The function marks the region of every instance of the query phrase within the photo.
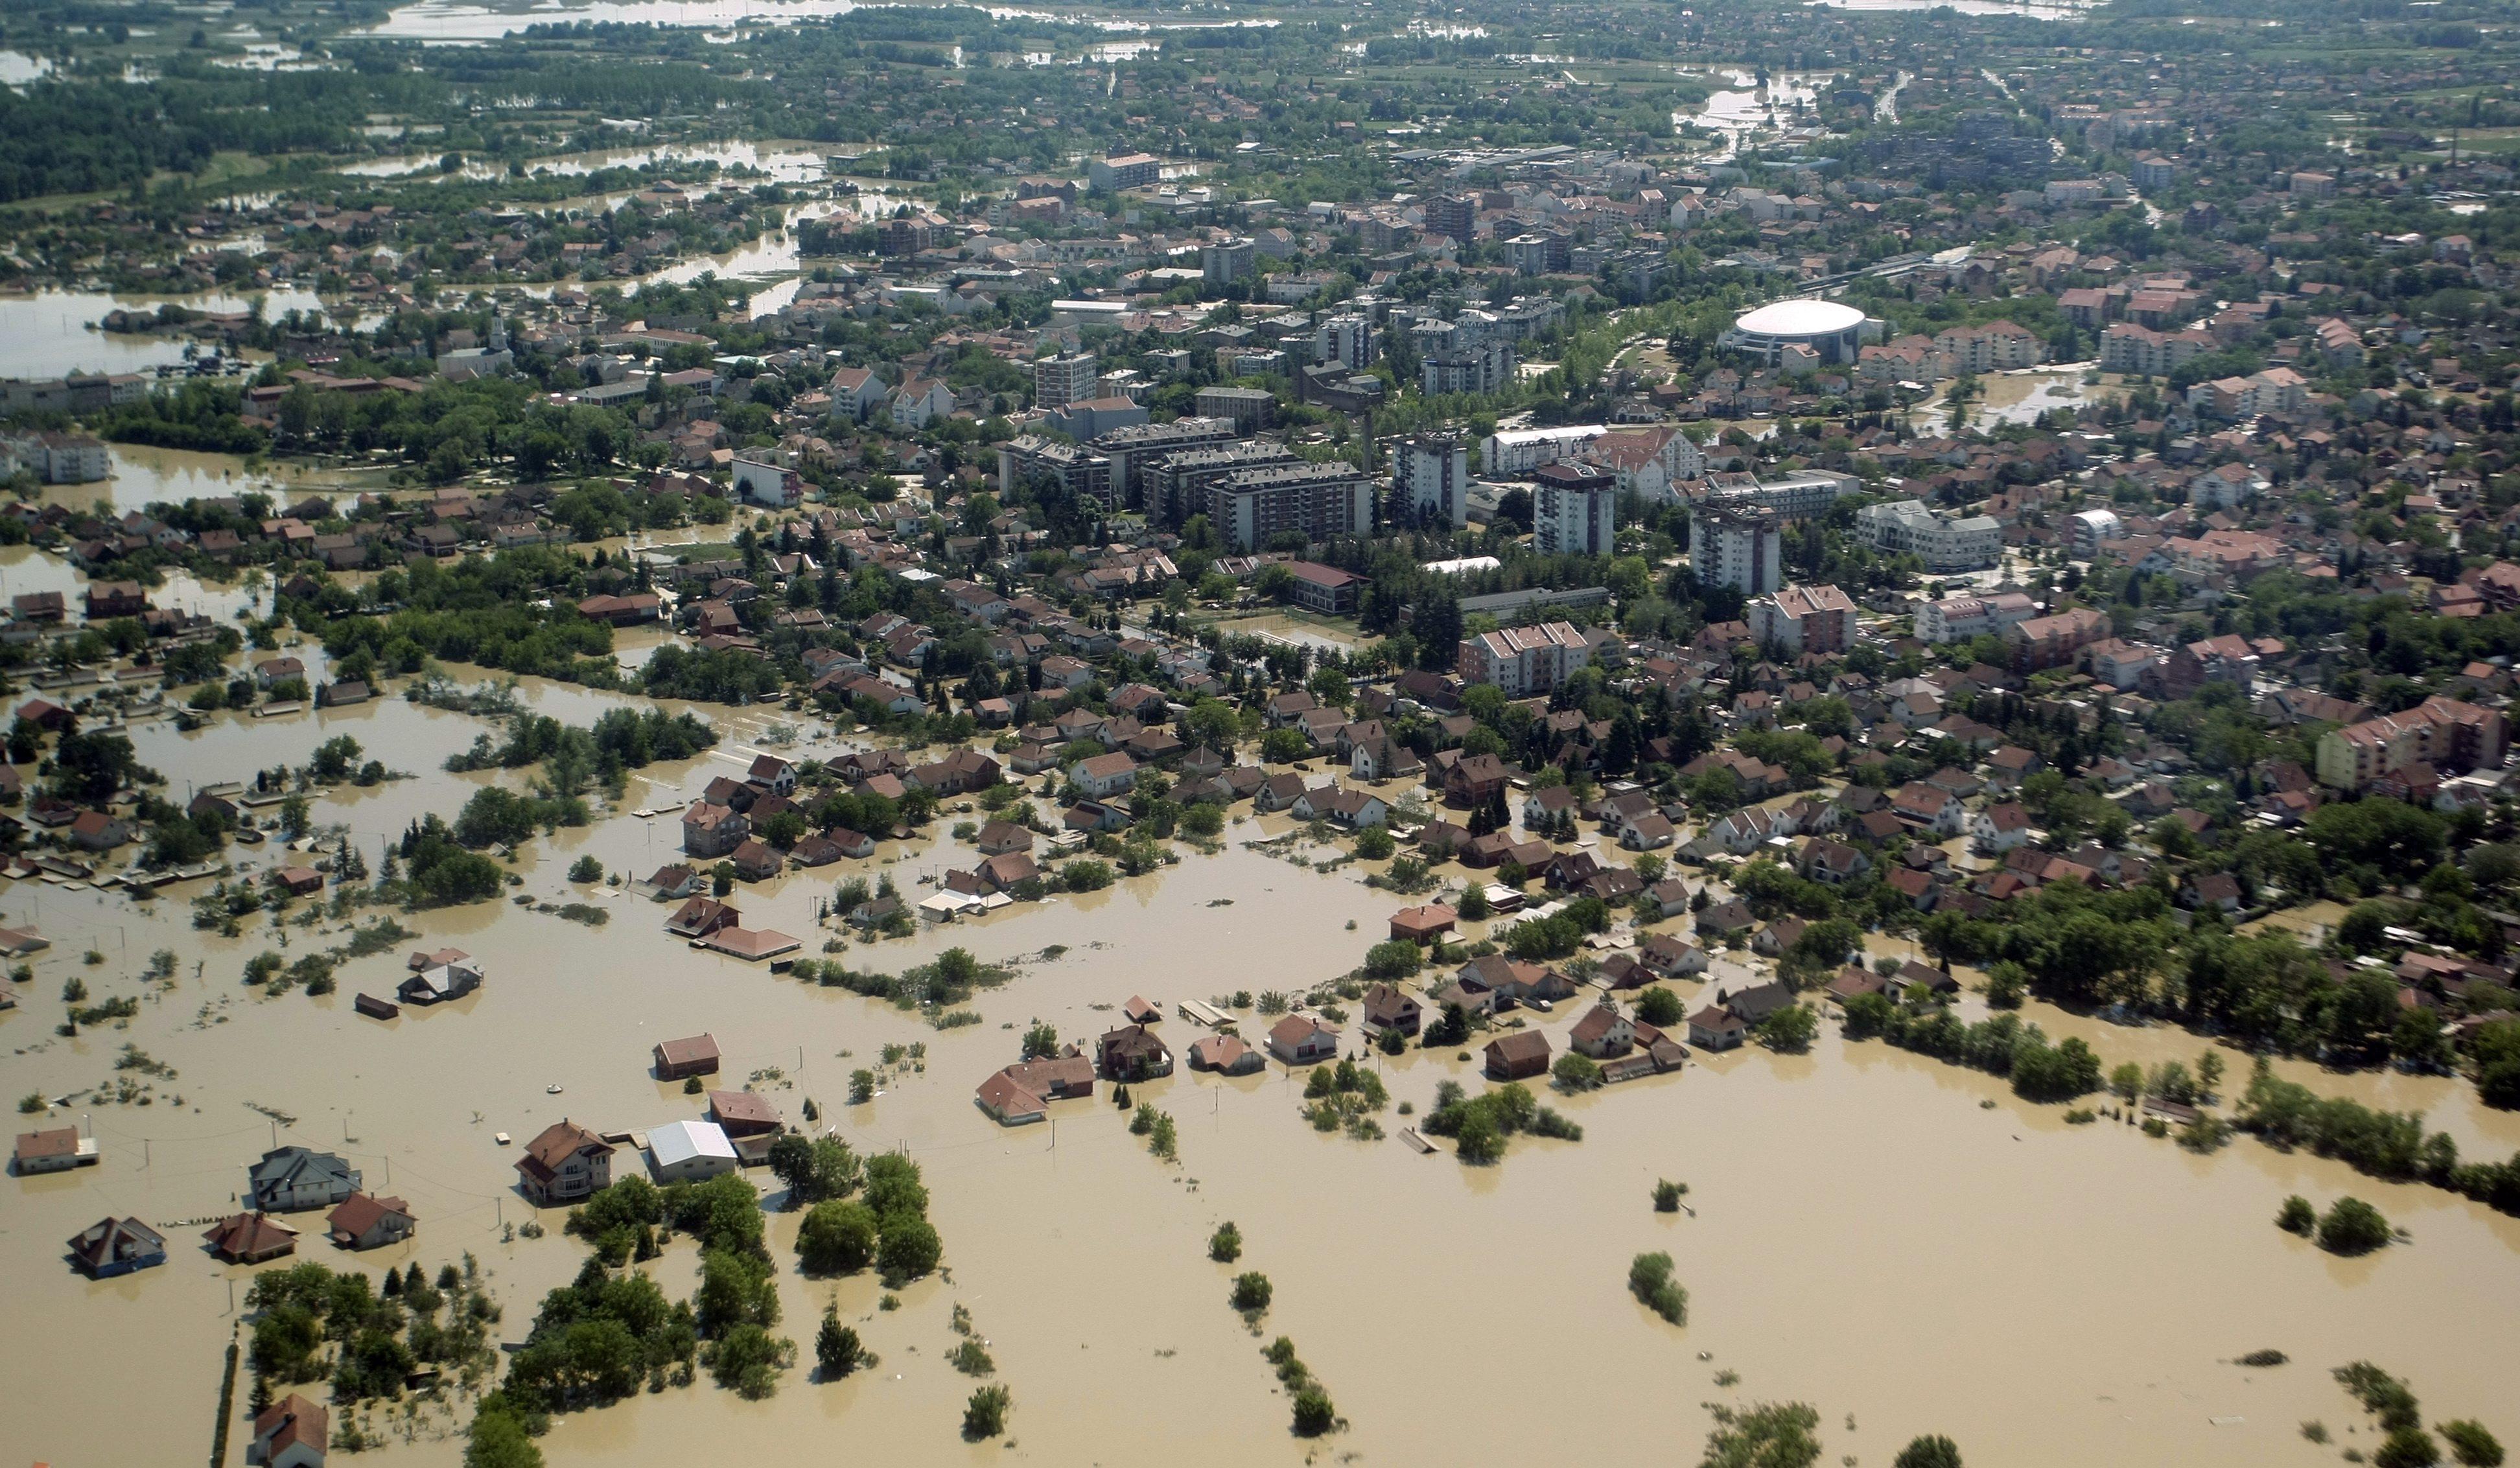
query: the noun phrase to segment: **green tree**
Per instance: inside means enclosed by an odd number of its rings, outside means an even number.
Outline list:
[[[1271,1282],[1266,1275],[1257,1271],[1244,1271],[1235,1281],[1229,1302],[1236,1311],[1250,1314],[1264,1312],[1269,1308],[1273,1293]]]
[[[2317,1239],[2320,1247],[2334,1253],[2351,1256],[2365,1254],[2387,1245],[2392,1237],[2390,1225],[2376,1208],[2362,1200],[2348,1196],[2340,1199],[2318,1221]]]
[[[541,1468],[545,1460],[522,1419],[512,1409],[493,1410],[488,1398],[468,1428],[468,1438],[463,1468]]]
[[[1962,1460],[1957,1446],[1951,1439],[1938,1435],[1915,1437],[1894,1459],[1892,1468],[1962,1468]]]
[[[1336,1412],[1330,1398],[1318,1384],[1308,1383],[1296,1392],[1292,1406],[1292,1430],[1300,1437],[1318,1437],[1332,1431],[1336,1424]]]
[[[2317,1226],[2317,1211],[2310,1201],[2299,1195],[2290,1195],[2281,1206],[2276,1219],[2277,1226],[2285,1231],[2308,1237]]]
[[[817,1360],[823,1380],[836,1381],[854,1372],[861,1363],[863,1349],[856,1331],[841,1323],[835,1305],[828,1307],[816,1340]]]
[[[1675,1264],[1668,1252],[1640,1253],[1633,1259],[1627,1286],[1636,1299],[1672,1325],[1687,1324],[1688,1293],[1674,1278]]]
[[[850,1200],[832,1200],[815,1204],[800,1223],[795,1248],[801,1268],[809,1274],[852,1273],[865,1269],[877,1260],[882,1231],[875,1215],[864,1204]]]
[[[2495,1435],[2478,1422],[2468,1419],[2454,1419],[2439,1424],[2438,1431],[2451,1447],[2454,1460],[2464,1468],[2498,1468],[2504,1461],[2504,1451]]]
[[[934,1270],[941,1259],[941,1235],[924,1218],[903,1212],[880,1216],[878,1260],[884,1278],[891,1283],[924,1276]]]
[[[973,1392],[968,1401],[962,1429],[965,1439],[975,1442],[1003,1435],[1007,1417],[1012,1405],[1012,1394],[1004,1385],[989,1385]]]
[[[1718,1404],[1713,1410],[1717,1425],[1710,1433],[1700,1468],[1811,1468],[1822,1452],[1815,1433],[1820,1421],[1817,1410],[1804,1402],[1757,1403],[1740,1409]]]

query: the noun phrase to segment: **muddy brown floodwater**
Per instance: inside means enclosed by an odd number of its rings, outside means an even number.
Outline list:
[[[19,1457],[133,1466],[201,1460],[215,1426],[222,1354],[249,1269],[217,1266],[176,1225],[167,1267],[94,1284],[68,1268],[61,1241],[108,1212],[166,1225],[231,1211],[248,1163],[278,1139],[346,1152],[422,1221],[410,1245],[356,1257],[308,1237],[300,1257],[370,1268],[479,1256],[507,1309],[500,1336],[521,1340],[541,1293],[574,1275],[585,1250],[562,1234],[502,1242],[502,1227],[536,1216],[513,1189],[515,1147],[557,1118],[636,1131],[699,1110],[647,1071],[655,1041],[709,1030],[734,1085],[756,1073],[791,1120],[809,1095],[862,1151],[903,1147],[923,1166],[951,1277],[922,1280],[881,1312],[874,1280],[809,1281],[792,1270],[793,1217],[773,1218],[786,1319],[807,1361],[755,1404],[705,1383],[559,1419],[543,1446],[552,1464],[834,1459],[920,1463],[1294,1464],[1308,1457],[1258,1347],[1287,1333],[1350,1423],[1320,1454],[1394,1464],[1692,1460],[1711,1401],[1799,1398],[1821,1407],[1826,1455],[1882,1464],[1916,1432],[1950,1433],[1975,1462],[2058,1465],[2324,1463],[2296,1425],[2361,1421],[2325,1369],[2366,1357],[2409,1381],[2432,1416],[2473,1415],[2520,1437],[2507,1386],[2520,1357],[2520,1224],[2435,1189],[2384,1184],[2246,1140],[2202,1159],[2119,1125],[2070,1127],[1987,1077],[1824,1032],[1812,1055],[1718,1054],[1670,1076],[1554,1102],[1586,1128],[1581,1143],[1518,1140],[1497,1169],[1313,1133],[1283,1071],[1223,1082],[1186,1071],[1136,1091],[1179,1120],[1179,1166],[1158,1162],[1107,1102],[1058,1104],[1056,1125],[1002,1131],[973,1108],[971,1090],[1037,1018],[1077,1039],[1108,1027],[1117,1001],[1304,987],[1356,964],[1397,903],[1348,869],[1321,874],[1238,846],[1112,887],[849,951],[852,965],[899,970],[957,944],[1022,972],[972,1001],[985,1023],[941,1033],[889,1006],[683,948],[660,932],[661,908],[562,879],[579,854],[636,877],[674,858],[675,819],[619,814],[528,847],[524,894],[598,902],[613,918],[596,930],[498,902],[405,919],[486,963],[481,994],[382,1025],[354,1015],[350,999],[397,980],[403,950],[345,963],[336,995],[269,999],[238,982],[245,958],[278,940],[194,933],[181,887],[152,903],[29,881],[0,893],[0,923],[35,925],[54,941],[0,1025],[0,1095],[77,1092],[108,1079],[126,1042],[177,1069],[151,1106],[73,1103],[103,1144],[100,1167],[4,1183],[0,1250],[12,1329],[0,1334],[0,1442]],[[296,760],[341,731],[415,778],[316,803],[369,852],[423,811],[452,812],[478,780],[438,768],[487,724],[394,702],[282,721],[135,729],[141,755],[180,789]],[[746,921],[819,939],[812,906],[842,875],[890,869],[915,901],[918,875],[968,861],[943,820],[934,842],[744,891]],[[2478,1111],[2464,1083],[2285,1070],[2327,1091],[2426,1109],[2472,1153],[2516,1145],[2513,1118]],[[2374,1201],[2413,1241],[2358,1261],[2333,1260],[2271,1225],[2291,1191]],[[960,1442],[960,1405],[974,1384],[945,1363],[954,1303],[968,1306],[1013,1398],[1012,1446]],[[149,953],[175,951],[179,975],[127,1025],[55,1039],[65,979],[132,995]],[[731,737],[708,757],[649,772],[624,806],[667,802],[739,766],[775,715],[711,709]],[[1277,1290],[1259,1340],[1236,1317],[1203,1240],[1229,1217]],[[832,1299],[882,1363],[835,1387],[810,1380],[811,1335]],[[1670,1251],[1691,1296],[1688,1327],[1664,1326],[1624,1293],[1627,1260]],[[2087,1034],[2108,1060],[2194,1057],[2193,1038],[2033,1011],[2052,1032]],[[1418,1050],[1380,1064],[1395,1096],[1424,1110],[1441,1079],[1479,1085],[1471,1063]],[[846,1105],[847,1075],[891,1042],[927,1051],[867,1105]],[[454,1465],[460,1443],[425,1435],[373,1455],[387,1467]],[[528,683],[534,705],[584,723],[608,696]],[[149,1384],[147,1410],[99,1412],[99,1377]],[[1649,1212],[1657,1178],[1688,1180],[1695,1217]],[[694,1283],[687,1247],[651,1266],[677,1298]],[[2295,1364],[2248,1371],[2228,1359],[2272,1346]],[[1557,1043],[1581,1010],[1572,1003],[1540,1020]],[[1283,829],[1245,819],[1234,840]]]

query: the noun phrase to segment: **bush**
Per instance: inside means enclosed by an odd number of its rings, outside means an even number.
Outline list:
[[[1627,1285],[1634,1296],[1667,1321],[1675,1325],[1686,1325],[1688,1293],[1673,1279],[1674,1262],[1670,1254],[1657,1252],[1637,1255],[1632,1264]]]
[[[1571,1051],[1560,1056],[1552,1067],[1552,1079],[1559,1089],[1568,1091],[1579,1091],[1597,1088],[1603,1085],[1601,1067],[1587,1056]]]
[[[1330,1432],[1336,1425],[1335,1409],[1327,1392],[1316,1384],[1297,1391],[1293,1401],[1292,1429],[1297,1436],[1318,1437]]]
[[[1216,1229],[1209,1240],[1208,1249],[1211,1260],[1220,1263],[1232,1263],[1238,1259],[1243,1244],[1238,1226],[1231,1221],[1227,1221]]]
[[[2286,1199],[2279,1210],[2276,1222],[2278,1228],[2307,1237],[2314,1231],[2317,1222],[2316,1209],[2307,1199],[2299,1195],[2292,1195]]]
[[[991,1385],[975,1391],[968,1401],[962,1429],[963,1435],[967,1440],[975,1442],[1002,1435],[1005,1430],[1006,1418],[1012,1404],[1012,1394],[1004,1385]]]
[[[2357,1198],[2347,1197],[2338,1200],[2319,1221],[2316,1238],[2321,1248],[2340,1255],[2357,1256],[2370,1252],[2388,1244],[2392,1237],[2390,1225],[2376,1208]]]
[[[2496,1437],[2481,1424],[2472,1420],[2460,1419],[2441,1423],[2437,1430],[2450,1445],[2454,1460],[2464,1468],[2498,1468],[2504,1461],[2504,1451]]]
[[[1257,1271],[1245,1271],[1237,1277],[1229,1300],[1234,1309],[1244,1313],[1256,1313],[1264,1312],[1269,1308],[1273,1293],[1272,1283],[1265,1274]]]
[[[2429,1434],[2418,1427],[2402,1427],[2393,1431],[2371,1458],[2375,1468],[2431,1468],[2440,1461],[2439,1448]]]
[[[1658,1181],[1652,1192],[1653,1210],[1658,1213],[1675,1213],[1680,1210],[1682,1197],[1688,1191],[1687,1184],[1666,1179]]]

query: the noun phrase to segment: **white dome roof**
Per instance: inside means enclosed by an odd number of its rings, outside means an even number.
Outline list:
[[[1736,328],[1745,333],[1774,336],[1822,336],[1853,329],[1865,319],[1862,310],[1836,302],[1817,299],[1796,299],[1772,303],[1746,313],[1736,321]]]

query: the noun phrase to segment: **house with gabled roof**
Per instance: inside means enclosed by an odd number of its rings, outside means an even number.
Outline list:
[[[515,1165],[521,1188],[529,1198],[541,1205],[572,1202],[609,1185],[610,1159],[615,1148],[595,1133],[564,1118],[547,1128],[528,1143]]]
[[[416,1230],[416,1218],[405,1201],[397,1197],[381,1197],[362,1192],[354,1193],[327,1216],[328,1235],[338,1248],[358,1250],[380,1247],[410,1237]]]
[[[248,1171],[248,1194],[258,1211],[285,1212],[333,1207],[360,1190],[364,1175],[339,1156],[292,1144],[266,1152]]]

